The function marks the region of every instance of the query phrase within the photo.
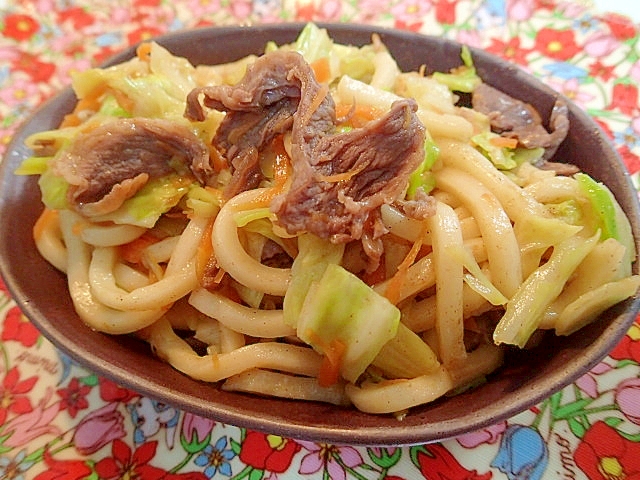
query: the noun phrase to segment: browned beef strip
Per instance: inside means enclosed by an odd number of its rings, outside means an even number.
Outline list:
[[[299,54],[292,52],[273,52],[257,59],[255,63],[249,66],[241,82],[233,86],[208,86],[195,89],[187,96],[186,119],[201,121],[206,117],[204,107],[227,112],[214,137],[213,145],[231,165],[233,176],[225,191],[225,197],[229,198],[245,190],[255,188],[263,178],[259,166],[259,155],[275,137],[291,130],[294,120],[294,115],[299,108],[302,94],[313,95],[319,88],[310,69]],[[326,128],[321,132],[316,129],[313,134],[326,133],[334,124],[334,106],[331,97],[327,96],[318,110],[327,116]]]
[[[293,162],[294,176],[292,184],[287,194],[276,199],[272,206],[280,222],[293,234],[304,231],[310,231],[323,238],[329,238],[337,242],[361,238],[369,213],[384,203],[391,203],[400,197],[406,187],[408,177],[423,159],[424,128],[415,115],[417,105],[411,100],[403,100],[395,103],[386,115],[369,123],[364,127],[340,134],[324,136],[317,141],[314,148],[299,152],[302,157]],[[355,172],[348,181],[326,181],[322,179],[348,172]],[[294,142],[299,141],[298,135],[294,126]]]
[[[67,151],[63,151],[55,161],[54,170],[70,184],[68,192],[68,202],[81,213],[92,216],[105,214],[114,211],[128,198],[134,195],[149,179],[161,177],[181,169],[186,173],[191,173],[204,184],[212,171],[209,161],[208,147],[186,127],[167,120],[136,118],[113,120],[78,136]]]
[[[506,137],[518,139],[519,144],[527,148],[545,147],[544,161],[551,159],[559,146],[565,138],[569,130],[568,107],[565,102],[560,99],[557,100],[552,110],[549,121],[549,132],[543,126],[541,117],[535,108],[529,104],[516,99],[482,82],[474,91],[472,97],[473,108],[487,115],[490,121],[492,130]]]
[[[369,213],[384,203],[390,203],[402,196],[410,174],[423,160],[424,128],[415,113],[417,109],[415,101],[408,99],[396,102],[388,113],[363,127],[344,133],[336,133],[335,106],[326,86],[320,85],[302,56],[295,52],[274,51],[259,58],[248,70],[242,81],[236,86],[213,86],[196,89],[188,96],[186,117],[196,121],[205,119],[204,107],[226,111],[227,115],[216,135],[214,145],[222,150],[234,169],[234,178],[247,178],[247,173],[240,170],[241,166],[252,163],[241,160],[261,150],[274,138],[290,129],[292,136],[291,156],[293,175],[290,189],[273,201],[271,208],[277,215],[279,223],[291,234],[307,231],[339,243],[361,238]],[[226,193],[232,195],[255,186],[255,181],[247,184],[231,180],[234,188]]]

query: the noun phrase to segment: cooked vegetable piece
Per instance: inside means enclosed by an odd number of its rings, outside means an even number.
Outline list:
[[[344,352],[340,361],[340,372],[345,379],[354,383],[376,357],[384,345],[396,335],[400,318],[400,311],[384,297],[376,293],[360,279],[339,265],[329,264],[319,281],[313,283],[306,296],[298,320],[297,331],[299,338],[324,355],[337,342],[344,345]]]

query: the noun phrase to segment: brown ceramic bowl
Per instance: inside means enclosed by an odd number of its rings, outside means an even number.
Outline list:
[[[0,169],[0,271],[14,297],[25,313],[54,344],[86,367],[130,388],[183,409],[227,423],[293,438],[356,445],[401,445],[443,440],[505,419],[524,410],[577,379],[603,358],[623,336],[632,323],[640,306],[640,299],[634,297],[610,309],[599,320],[567,338],[550,337],[539,347],[529,352],[509,352],[505,367],[492,374],[487,383],[471,391],[414,409],[401,422],[389,416],[374,416],[348,408],[247,395],[222,391],[215,385],[192,380],[154,357],[146,345],[128,336],[111,336],[93,331],[84,325],[74,311],[67,289],[65,277],[40,257],[32,241],[32,227],[42,208],[36,177],[15,177],[12,172],[29,153],[23,143],[28,134],[56,127],[75,102],[73,92],[66,90],[38,110],[13,139]],[[623,165],[595,123],[576,106],[570,105],[571,129],[557,156],[577,165],[611,189],[630,218],[636,242],[640,237],[637,197]],[[302,25],[281,24],[258,27],[211,28],[181,32],[163,37],[157,40],[175,54],[186,57],[195,64],[228,62],[250,53],[262,53],[265,42],[273,40],[279,44],[294,41]],[[459,64],[460,46],[451,41],[408,33],[341,24],[326,25],[335,41],[360,45],[369,42],[372,31],[378,32],[403,70],[413,70],[425,63],[430,71],[445,71]],[[484,80],[511,95],[531,103],[547,118],[556,96],[550,89],[518,68],[481,51],[472,51],[476,67]],[[112,60],[110,65],[132,57],[134,50],[130,49]]]

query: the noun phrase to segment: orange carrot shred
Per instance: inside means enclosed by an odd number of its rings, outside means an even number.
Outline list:
[[[323,387],[328,387],[337,383],[340,377],[340,369],[342,361],[346,348],[345,344],[334,338],[324,350],[324,354],[318,375],[318,383]]]
[[[213,221],[212,219],[207,226],[196,250],[196,274],[199,279],[203,277],[208,268],[211,264],[212,258],[214,255],[211,236]]]
[[[516,148],[518,144],[518,139],[514,138],[510,138],[499,136],[490,138],[490,143],[494,146],[504,148]]]
[[[275,197],[284,192],[289,178],[291,174],[291,165],[287,154],[283,146],[279,147],[278,144],[275,144],[276,155],[273,167],[274,183],[272,187],[267,189],[253,200],[243,204],[243,208],[248,209],[260,208],[267,207]]]
[[[139,59],[143,61],[149,61],[151,52],[151,43],[147,42],[144,42],[139,45],[136,50],[136,54]]]
[[[383,113],[378,109],[372,106],[362,105],[338,104],[336,106],[336,115],[338,119],[345,119],[345,124],[357,128],[364,126],[367,123],[380,117]]]
[[[423,242],[423,239],[427,229],[427,224],[424,222],[419,236],[406,256],[398,267],[397,271],[391,279],[384,294],[384,295],[392,304],[397,304],[400,299],[401,290],[405,282],[409,267],[414,263],[421,250]]]
[[[313,71],[317,81],[320,83],[325,83],[329,81],[331,77],[331,72],[330,65],[328,57],[322,57],[311,63],[311,67]]]
[[[133,264],[139,264],[142,260],[142,255],[145,248],[159,241],[157,237],[148,232],[144,232],[141,236],[130,242],[119,247],[119,255],[126,261]]]

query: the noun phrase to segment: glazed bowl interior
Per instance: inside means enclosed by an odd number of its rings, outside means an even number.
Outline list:
[[[37,253],[32,237],[32,227],[42,208],[36,177],[14,176],[13,171],[29,153],[23,142],[32,133],[57,127],[64,115],[73,109],[75,98],[71,90],[65,90],[35,113],[13,139],[0,168],[0,272],[12,294],[25,313],[54,344],[86,367],[125,386],[183,409],[227,423],[292,438],[356,445],[404,445],[441,440],[492,424],[524,410],[572,382],[599,362],[618,342],[632,323],[640,305],[636,296],[608,310],[595,322],[569,337],[547,336],[540,346],[530,351],[510,351],[504,367],[492,374],[486,383],[470,391],[414,409],[401,421],[391,416],[373,416],[356,410],[317,403],[268,398],[222,391],[217,385],[196,381],[178,372],[152,355],[147,345],[129,336],[111,336],[94,331],[85,326],[75,312],[68,293],[65,277]],[[637,197],[623,165],[597,125],[577,107],[569,102],[571,128],[567,138],[559,150],[556,159],[575,164],[611,189],[630,218],[636,243],[640,237]],[[268,40],[280,44],[294,41],[302,26],[294,23],[257,27],[209,28],[175,33],[156,40],[175,54],[187,58],[194,64],[213,64],[231,61],[251,53],[260,54]],[[460,46],[448,40],[363,26],[325,25],[336,42],[360,45],[370,42],[372,32],[376,31],[404,70],[414,70],[425,64],[428,71],[445,71],[460,64]],[[472,49],[475,66],[485,81],[509,94],[532,104],[547,118],[558,94],[520,69],[483,52]],[[134,55],[133,48],[110,60],[109,64],[118,63]]]

